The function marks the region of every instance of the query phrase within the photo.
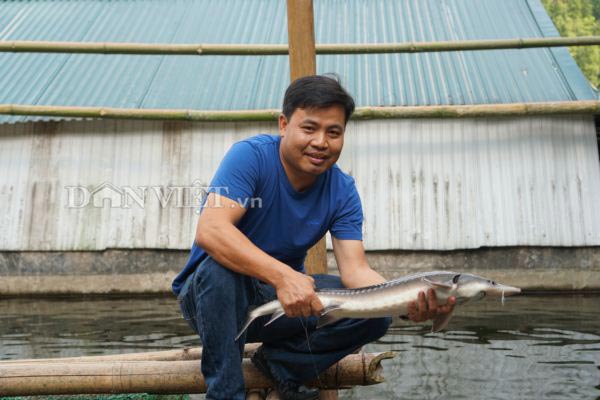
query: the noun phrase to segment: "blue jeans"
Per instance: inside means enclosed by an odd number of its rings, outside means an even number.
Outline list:
[[[259,305],[277,298],[273,287],[254,278],[231,271],[208,256],[185,282],[178,297],[182,314],[192,328],[199,334],[203,347],[201,369],[207,384],[207,399],[245,399],[245,389],[241,364],[245,342],[262,342],[265,356],[276,378],[282,381],[290,381],[300,384],[311,380],[336,362],[366,344],[383,336],[391,323],[391,318],[365,319],[344,319],[316,330],[317,317],[293,318],[283,317],[268,326],[264,327],[270,316],[261,317],[253,322],[245,335],[235,342],[234,338],[245,322],[249,306]],[[332,275],[313,275],[317,288],[343,288],[340,278]]]

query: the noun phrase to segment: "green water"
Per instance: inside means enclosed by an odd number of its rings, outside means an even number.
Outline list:
[[[395,350],[398,354],[395,359],[383,362],[386,383],[369,387],[359,387],[339,392],[342,399],[600,399],[600,296],[521,296],[508,299],[503,307],[500,302],[486,301],[466,305],[458,309],[446,332],[433,334],[424,326],[396,325],[379,341],[368,346],[367,351]],[[175,300],[171,298],[136,298],[127,299],[0,299],[0,359],[60,357],[150,351],[199,345],[195,335],[180,317]]]

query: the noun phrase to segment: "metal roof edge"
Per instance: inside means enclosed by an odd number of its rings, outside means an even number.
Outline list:
[[[593,87],[587,79],[571,55],[566,47],[562,48],[549,48],[566,83],[572,92],[575,99],[580,100],[588,100],[597,98]],[[544,37],[561,36],[551,18],[540,0],[525,0],[535,21]]]

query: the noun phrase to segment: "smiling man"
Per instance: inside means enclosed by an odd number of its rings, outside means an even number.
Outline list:
[[[196,236],[187,265],[172,283],[184,317],[200,336],[203,347],[201,366],[208,388],[207,399],[245,399],[245,390],[241,364],[245,342],[263,342],[251,361],[273,381],[282,399],[317,399],[318,390],[303,386],[335,362],[364,345],[384,335],[390,323],[390,318],[368,319],[346,319],[316,330],[317,317],[323,308],[314,288],[356,288],[385,282],[384,278],[368,265],[362,243],[362,207],[353,179],[341,171],[336,164],[343,147],[346,124],[354,110],[354,101],[335,79],[324,76],[311,76],[296,80],[287,89],[279,122],[279,136],[258,135],[234,144],[224,158],[215,174],[197,226]],[[331,233],[334,253],[340,276],[326,275],[307,276],[304,272],[304,260],[307,252],[327,232]],[[286,316],[265,327],[269,317],[260,318],[251,324],[245,336],[235,343],[235,337],[242,326],[250,307],[262,304],[276,298],[282,303]],[[421,294],[418,305],[413,303],[409,317],[414,321],[421,321],[452,310],[453,303],[438,308],[434,296]],[[258,203],[245,201],[252,198],[262,200]]]

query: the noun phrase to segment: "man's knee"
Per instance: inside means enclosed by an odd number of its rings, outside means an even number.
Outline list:
[[[256,294],[256,284],[251,277],[236,272],[225,267],[213,259],[209,257],[198,266],[199,269],[196,286],[196,298],[204,303],[209,303],[220,308],[233,307],[242,310],[245,314],[247,305],[255,302]]]
[[[201,263],[198,267],[200,270],[198,272],[204,285],[210,286],[214,290],[216,290],[223,294],[229,292],[237,286],[244,283],[245,276],[229,269],[219,263],[211,257],[209,257]]]

